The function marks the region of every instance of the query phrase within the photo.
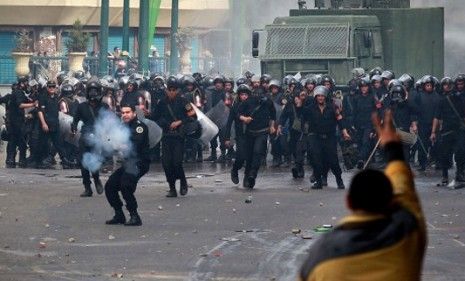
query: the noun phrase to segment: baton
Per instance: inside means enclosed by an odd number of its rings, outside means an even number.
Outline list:
[[[380,143],[381,139],[382,138],[379,138],[376,144],[369,157],[364,165],[363,170],[365,170],[366,169],[368,165],[371,161]]]

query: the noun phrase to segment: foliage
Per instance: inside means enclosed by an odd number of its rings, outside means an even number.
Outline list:
[[[69,33],[69,38],[65,43],[66,46],[68,50],[68,52],[85,52],[87,49],[87,45],[90,37],[88,33],[84,32],[83,31],[83,27],[79,19],[73,23],[73,26]]]
[[[17,52],[32,52],[32,45],[33,41],[31,37],[31,32],[26,30],[27,29],[23,29],[19,31],[18,31],[14,37],[15,45],[14,51]]]

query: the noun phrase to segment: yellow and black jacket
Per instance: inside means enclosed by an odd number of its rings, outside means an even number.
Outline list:
[[[422,266],[426,243],[426,232],[424,216],[414,186],[413,176],[408,166],[401,160],[390,161],[385,171],[393,186],[395,203],[397,207],[390,215],[364,214],[353,214],[343,218],[340,224],[331,232],[324,235],[313,246],[310,251],[310,255],[303,265],[300,274],[300,281],[316,281],[365,280],[369,281],[420,280]],[[394,154],[398,155],[401,148],[400,144],[388,144],[386,150],[395,150]]]

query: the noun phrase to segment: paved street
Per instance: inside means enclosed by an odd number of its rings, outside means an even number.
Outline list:
[[[320,236],[312,229],[323,224],[335,224],[345,214],[344,191],[336,190],[334,178],[330,177],[330,187],[320,191],[309,190],[308,177],[302,181],[293,180],[287,168],[268,168],[261,172],[255,189],[251,192],[232,184],[229,179],[229,168],[224,165],[204,163],[186,165],[189,183],[193,185],[187,196],[174,199],[165,198],[167,187],[160,165],[153,165],[149,174],[142,179],[136,193],[143,222],[143,227],[108,226],[103,223],[113,215],[103,194],[83,199],[78,196],[82,191],[78,170],[60,170],[0,169],[0,280],[248,280],[295,280],[297,271],[309,246]],[[429,241],[423,280],[464,280],[462,262],[465,255],[465,236],[464,191],[434,186],[439,179],[438,175],[431,172],[426,176],[417,177],[417,184],[428,222]],[[344,178],[348,186],[351,173],[344,173]],[[244,203],[248,196],[252,196],[252,203]]]

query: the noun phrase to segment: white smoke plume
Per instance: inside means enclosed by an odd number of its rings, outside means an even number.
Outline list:
[[[133,148],[130,139],[131,133],[128,127],[113,113],[105,110],[101,110],[97,119],[94,125],[94,132],[86,136],[87,137],[86,141],[92,148],[91,152],[85,153],[83,156],[82,166],[92,172],[95,172],[99,170],[106,159],[117,155],[123,158],[128,158],[133,152]]]

